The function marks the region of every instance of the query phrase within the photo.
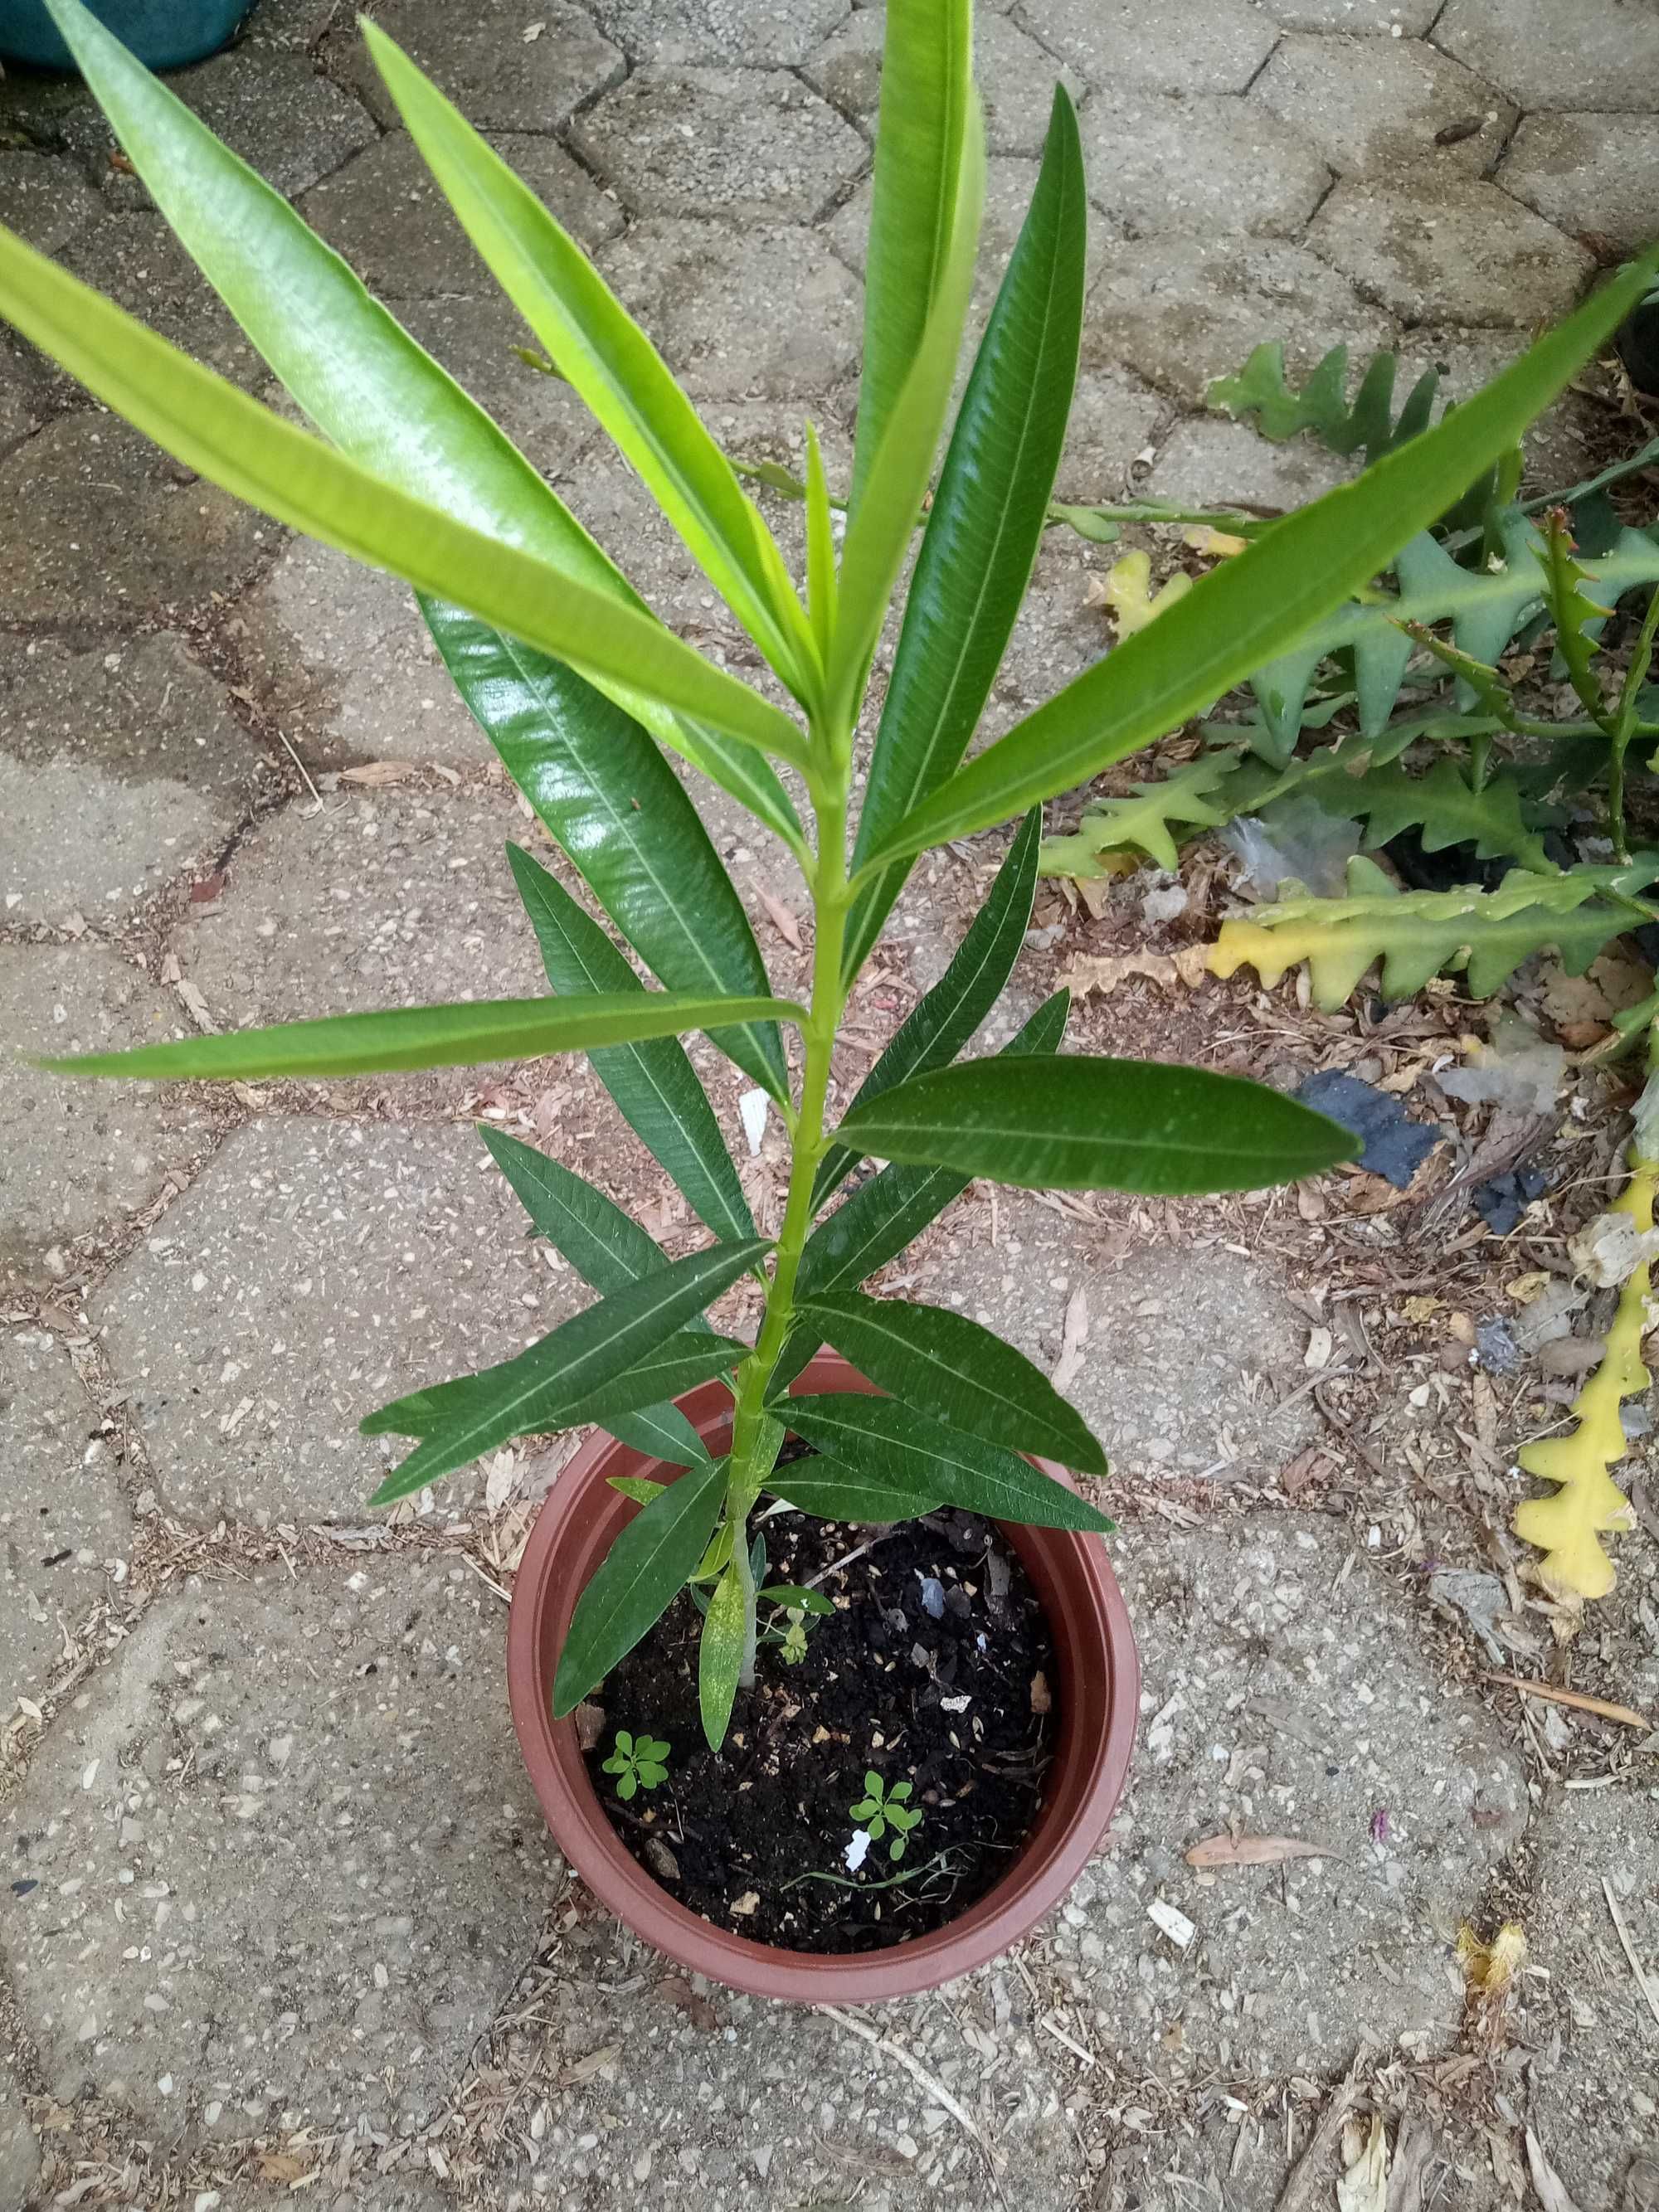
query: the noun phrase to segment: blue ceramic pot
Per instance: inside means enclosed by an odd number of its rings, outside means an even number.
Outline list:
[[[216,51],[229,40],[252,4],[252,0],[87,0],[91,9],[142,61],[154,69],[167,69],[198,61]],[[0,0],[0,57],[57,70],[73,70],[73,60],[40,0]]]

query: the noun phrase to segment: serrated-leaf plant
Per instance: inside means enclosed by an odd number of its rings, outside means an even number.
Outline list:
[[[574,240],[404,53],[372,22],[363,33],[404,121],[461,224],[545,351],[639,475],[778,681],[774,697],[676,639],[522,454],[285,204],[74,1],[47,1],[137,173],[311,427],[243,394],[10,235],[0,233],[0,311],[178,459],[294,527],[409,581],[461,694],[608,925],[523,852],[510,859],[548,967],[549,996],[327,1018],[47,1064],[82,1074],[196,1078],[337,1075],[581,1050],[714,1240],[672,1262],[643,1228],[569,1170],[497,1131],[485,1139],[533,1219],[599,1297],[515,1359],[403,1396],[363,1425],[416,1440],[377,1499],[413,1492],[514,1436],[594,1423],[684,1470],[640,1504],[578,1604],[555,1677],[554,1709],[567,1714],[696,1577],[712,1581],[700,1646],[702,1721],[715,1745],[756,1657],[756,1589],[765,1559],[747,1524],[762,1492],[836,1519],[889,1519],[951,1504],[1082,1531],[1109,1526],[1091,1504],[1033,1468],[1028,1451],[1098,1474],[1106,1459],[1090,1428],[1030,1362],[959,1312],[866,1295],[862,1285],[977,1176],[1023,1186],[1185,1194],[1255,1188],[1324,1168],[1351,1148],[1345,1132],[1267,1088],[1183,1066],[1060,1054],[1066,1006],[1052,999],[1000,1054],[958,1061],[1007,979],[1029,921],[1042,803],[1180,726],[1330,615],[1512,446],[1647,283],[1638,265],[1455,415],[1280,525],[972,759],[967,755],[1030,578],[1067,423],[1083,316],[1086,196],[1073,107],[1057,89],[1040,176],[945,440],[975,265],[984,169],[969,0],[889,0],[874,170],[862,378],[843,529],[810,429],[804,592],[739,480],[659,355]],[[1018,827],[988,897],[939,983],[915,1006],[847,1108],[831,1112],[831,1065],[847,996],[920,852],[1013,820]],[[811,897],[811,1003],[775,995],[739,898],[667,754],[676,753],[756,815],[795,856]],[[774,1100],[793,1144],[787,1197],[775,1236],[758,1235],[711,1105],[678,1038],[701,1030]],[[815,1453],[780,1468],[786,1389],[825,1339],[887,1395],[793,1397],[786,1419]],[[855,748],[872,664],[924,514],[860,806],[854,810]],[[730,1448],[713,1457],[671,1401],[712,1376],[732,1390]],[[752,1345],[714,1331],[705,1309],[747,1272],[764,1284],[764,1315]],[[853,1168],[871,1154],[889,1164],[829,1212]]]

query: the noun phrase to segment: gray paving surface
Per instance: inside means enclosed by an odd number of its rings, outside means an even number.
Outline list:
[[[1650,1967],[1659,1957],[1652,1757],[1570,1791],[1509,1715],[1471,1695],[1482,1654],[1428,1615],[1402,1547],[1348,1492],[1285,1510],[1288,1473],[1334,1443],[1304,1382],[1307,1284],[1269,1241],[1085,1218],[1012,1195],[929,1237],[906,1280],[993,1321],[1052,1367],[1079,1291],[1091,1328],[1076,1394],[1113,1449],[1124,1492],[1119,1556],[1146,1660],[1141,1751],[1115,1832],[1064,1909],[1018,1954],[943,1995],[848,2022],[690,1988],[592,1908],[556,1867],[513,1749],[501,1680],[505,1589],[522,1523],[469,1473],[391,1532],[364,1509],[388,1452],[356,1424],[384,1395],[506,1353],[574,1307],[576,1286],[532,1249],[467,1121],[502,1114],[678,1234],[667,1189],[586,1075],[531,1071],[200,1096],[68,1087],[9,1055],[0,1065],[0,1797],[11,1885],[0,1897],[0,2203],[276,2205],[408,2212],[655,2199],[687,2207],[1024,2203],[1036,2212],[1269,2212],[1327,2089],[1368,2035],[1437,2114],[1444,2205],[1497,2212],[1529,2118],[1583,2212],[1621,2212],[1626,2166],[1659,2125],[1659,2043],[1619,1942],[1602,1877]],[[529,830],[399,588],[283,534],[174,467],[9,337],[0,365],[0,1040],[33,1051],[315,1012],[538,987],[501,848]],[[977,27],[993,158],[977,324],[1025,206],[1056,75],[1079,100],[1094,210],[1084,362],[1061,495],[1285,504],[1338,473],[1316,448],[1271,447],[1201,410],[1205,386],[1275,336],[1301,370],[1329,345],[1396,345],[1467,392],[1659,221],[1659,15],[1633,0],[990,0]],[[846,474],[882,10],[832,0],[386,0],[374,11],[592,250],[734,452],[800,464],[805,413]],[[343,8],[263,0],[234,50],[174,80],[180,94],[302,209],[520,441],[678,630],[749,667],[749,648],[565,388],[517,360],[524,334],[428,185]],[[0,218],[240,382],[265,375],[176,247],[82,88],[16,74],[0,82]],[[1101,550],[1048,540],[986,726],[1001,729],[1098,654]],[[869,1019],[888,1024],[936,976],[961,925],[963,869],[929,862],[902,900]],[[1518,1899],[1534,1952],[1507,2049],[1482,2054],[1450,1948],[1465,1918],[1487,1928]],[[1659,1696],[1652,1547],[1632,1536],[1620,1561],[1632,1597],[1602,1647],[1629,1697]],[[796,963],[758,895],[795,896],[754,828],[720,800],[708,813],[780,979]],[[1232,1823],[1326,1844],[1319,1858],[1200,1875],[1182,1855]],[[1541,482],[1577,474],[1588,420],[1572,402],[1534,441]],[[744,1168],[758,1206],[776,1194],[770,1151]],[[1148,1917],[1153,1904],[1187,1916],[1184,1947]]]

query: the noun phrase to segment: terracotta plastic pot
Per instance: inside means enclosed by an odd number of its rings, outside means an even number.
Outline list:
[[[822,1955],[766,1945],[714,1925],[681,1905],[634,1860],[611,1825],[590,1782],[572,1721],[552,1719],[550,1692],[557,1656],[578,1596],[635,1507],[609,1486],[609,1476],[645,1474],[673,1480],[681,1472],[596,1433],[560,1474],[535,1523],[516,1577],[508,1629],[508,1686],[514,1722],[532,1780],[556,1841],[592,1891],[624,1924],[677,1963],[742,1992],[805,2002],[870,2002],[917,1993],[960,1976],[1001,1954],[1064,1898],[1106,1830],[1127,1776],[1140,1687],[1139,1662],[1126,1607],[1099,1537],[1002,1524],[1041,1599],[1057,1650],[1060,1727],[1042,1808],[1028,1841],[1001,1881],[954,1922],[932,1934],[886,1950],[854,1955]],[[679,1406],[713,1449],[723,1449],[729,1435],[730,1395],[713,1382],[682,1397]],[[796,1392],[869,1391],[873,1388],[837,1354],[815,1357],[794,1385]],[[1055,1465],[1037,1461],[1050,1475],[1069,1480]]]

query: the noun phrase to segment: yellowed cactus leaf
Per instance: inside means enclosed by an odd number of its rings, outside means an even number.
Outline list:
[[[1102,580],[1091,580],[1091,599],[1108,607],[1114,619],[1116,636],[1119,641],[1139,631],[1190,591],[1193,579],[1183,572],[1172,576],[1154,593],[1151,587],[1151,560],[1146,550],[1133,550],[1115,562]]]
[[[1630,1504],[1607,1473],[1628,1449],[1619,1411],[1622,1400],[1646,1388],[1650,1376],[1640,1358],[1650,1271],[1643,1264],[1630,1276],[1624,1287],[1601,1363],[1582,1389],[1572,1408],[1577,1425],[1571,1434],[1529,1443],[1518,1455],[1523,1471],[1560,1486],[1552,1496],[1524,1502],[1516,1511],[1513,1524],[1516,1534],[1545,1553],[1539,1579],[1558,1598],[1601,1599],[1613,1589],[1616,1574],[1600,1536],[1634,1525]],[[1632,1179],[1613,1210],[1629,1216],[1639,1233],[1651,1230],[1659,1164],[1633,1158]]]

